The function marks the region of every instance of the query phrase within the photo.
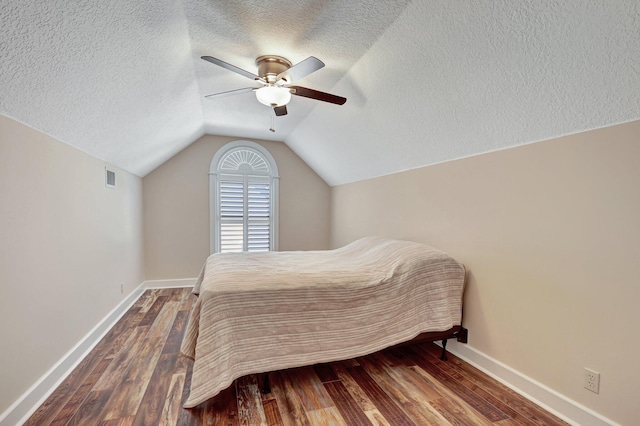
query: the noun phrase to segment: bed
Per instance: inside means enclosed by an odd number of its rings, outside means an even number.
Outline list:
[[[233,253],[212,254],[207,260],[192,291],[198,296],[192,308],[181,349],[183,354],[194,359],[190,394],[183,407],[191,408],[213,397],[232,384],[235,379],[247,375],[362,356],[421,336],[431,340],[462,336],[462,299],[465,275],[465,266],[443,252],[419,243],[372,237],[366,237],[336,250],[290,252]]]

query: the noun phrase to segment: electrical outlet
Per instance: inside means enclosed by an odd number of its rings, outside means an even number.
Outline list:
[[[124,283],[121,283],[120,286],[120,290],[122,295],[124,292]]]
[[[595,393],[599,393],[600,373],[594,371],[587,368],[585,368],[584,385],[585,388]]]

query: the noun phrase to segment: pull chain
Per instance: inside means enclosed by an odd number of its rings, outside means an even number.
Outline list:
[[[271,127],[268,129],[272,132],[275,132],[274,123],[274,117],[272,113],[271,118]]]

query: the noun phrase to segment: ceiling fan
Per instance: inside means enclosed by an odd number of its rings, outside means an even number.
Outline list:
[[[209,56],[201,56],[202,59],[261,83],[262,87],[250,87],[222,92],[208,95],[204,98],[214,98],[251,92],[255,91],[257,100],[262,104],[272,107],[276,116],[282,116],[287,114],[286,106],[291,99],[291,95],[295,95],[340,105],[346,103],[346,98],[308,88],[291,85],[296,81],[322,68],[325,64],[317,58],[311,56],[293,66],[287,58],[273,55],[262,55],[255,60],[258,68],[258,75],[245,70],[213,57]]]

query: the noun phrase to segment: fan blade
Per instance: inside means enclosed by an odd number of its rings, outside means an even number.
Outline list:
[[[291,93],[294,95],[305,97],[322,101],[335,104],[342,105],[346,102],[346,98],[315,90],[303,87],[297,86],[289,86],[289,89],[291,89]]]
[[[277,80],[284,79],[289,84],[295,81],[297,81],[314,72],[320,69],[326,65],[320,60],[312,56],[310,56],[304,60],[284,71],[277,76]]]
[[[259,78],[257,75],[235,66],[216,58],[209,56],[202,56],[201,59],[205,60],[219,66],[254,80]]]
[[[286,105],[281,105],[283,106],[275,107],[273,108],[276,116],[282,116],[287,115],[287,110]]]
[[[246,87],[248,88],[244,88],[227,91],[208,95],[204,96],[204,97],[209,99],[212,98],[222,97],[239,94],[246,93],[256,90],[256,88]]]

